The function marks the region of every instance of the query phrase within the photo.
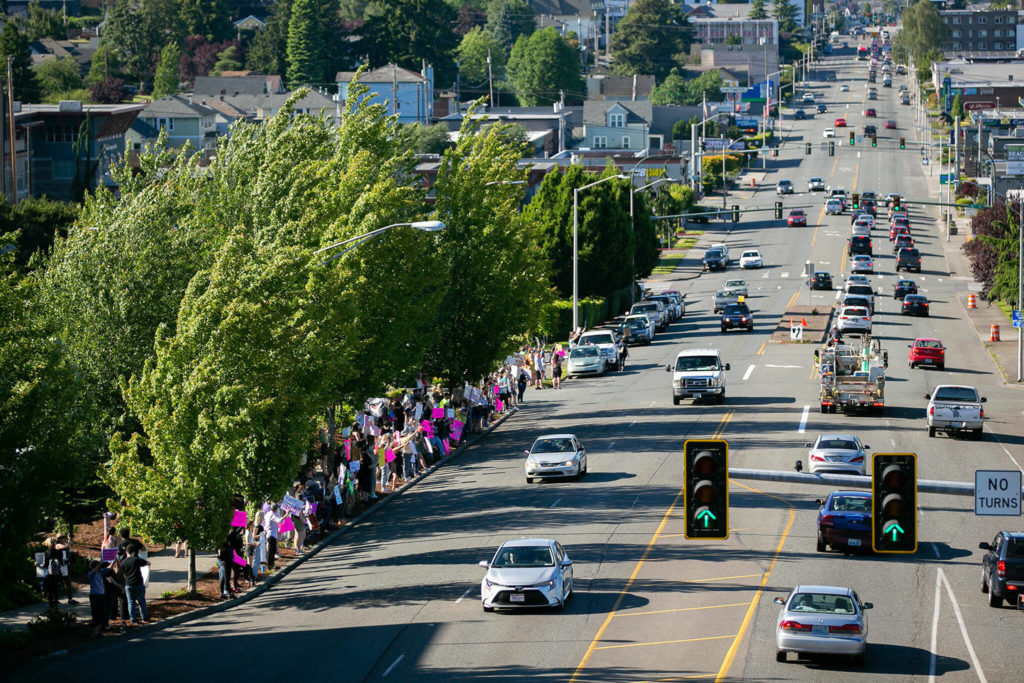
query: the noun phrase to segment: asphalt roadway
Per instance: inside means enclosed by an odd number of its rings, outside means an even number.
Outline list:
[[[739,276],[738,268],[688,281],[663,280],[654,286],[687,290],[688,315],[648,347],[634,348],[625,373],[567,383],[561,392],[528,390],[525,408],[451,466],[439,470],[287,576],[272,591],[213,616],[53,661],[32,671],[32,677],[79,676],[85,671],[133,671],[149,680],[178,680],[184,675],[226,682],[286,678],[354,681],[551,679],[560,681],[715,680],[1020,680],[1023,612],[990,608],[980,590],[980,542],[1002,528],[1020,528],[1019,519],[974,517],[972,499],[926,494],[920,496],[920,546],[916,555],[846,555],[815,552],[815,503],[829,488],[732,480],[729,540],[710,542],[686,541],[679,513],[683,440],[690,438],[726,438],[734,467],[790,470],[807,452],[803,444],[825,430],[856,434],[876,452],[917,452],[921,478],[973,482],[975,469],[1017,470],[1024,457],[1019,391],[1004,385],[962,316],[942,253],[934,209],[913,202],[932,198],[916,149],[899,150],[895,138],[910,135],[911,108],[897,105],[896,88],[878,87],[879,147],[837,138],[834,158],[821,150],[822,132],[839,113],[860,133],[867,66],[836,56],[837,83],[812,82],[809,90],[831,110],[800,122],[785,116],[786,145],[769,163],[769,179],[792,179],[798,193],[785,199],[786,206],[813,205],[808,228],[790,228],[761,212],[755,222],[710,227],[700,246],[724,239],[735,257],[743,247],[756,246],[765,254],[766,268],[747,272],[755,331],[720,334],[709,297],[725,279]],[[912,228],[923,252],[924,272],[912,276],[933,302],[931,318],[900,318],[891,295],[880,299],[874,329],[891,355],[884,417],[821,415],[817,408],[810,345],[767,343],[787,304],[810,296],[799,276],[807,259],[838,277],[845,269],[849,216],[824,217],[822,195],[805,192],[812,175],[852,191],[900,192],[912,206]],[[800,582],[850,586],[872,603],[866,667],[832,659],[775,661],[774,629],[778,607],[770,602]],[[557,538],[575,562],[576,593],[563,612],[483,613],[479,602],[480,560],[489,559],[502,540],[526,536]],[[988,397],[986,434],[982,442],[926,435],[923,394],[939,383],[975,384]],[[686,347],[717,347],[731,366],[725,405],[672,405],[666,364]],[[522,452],[539,433],[576,432],[588,449],[590,474],[582,481],[525,484]],[[919,336],[938,336],[948,345],[946,370],[908,369],[905,346]],[[894,260],[885,235],[875,231],[876,287],[891,293]],[[772,206],[775,193],[765,189],[740,195],[743,207]],[[810,301],[826,307],[834,295],[817,291]],[[896,132],[881,128],[889,117],[900,122]],[[804,155],[804,141],[814,142],[814,154]]]

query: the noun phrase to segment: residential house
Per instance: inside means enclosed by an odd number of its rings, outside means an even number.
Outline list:
[[[29,43],[33,65],[37,65],[49,59],[61,58],[70,56],[75,59],[83,76],[88,72],[94,54],[98,46],[98,41],[92,40],[84,42],[65,40],[57,40],[50,38],[42,38]]]
[[[433,102],[434,84],[433,67],[427,64],[421,74],[392,64],[363,72],[359,78],[359,84],[368,88],[367,101],[380,104],[386,104],[388,115],[397,115],[399,123],[405,124],[414,123],[430,124],[433,120]],[[349,85],[356,79],[356,72],[343,71],[337,73],[338,99],[343,109],[347,102]]]
[[[474,118],[490,121],[517,124],[526,130],[528,140],[537,156],[542,157],[552,156],[565,149],[571,147],[573,129],[582,125],[583,115],[583,107],[563,106],[560,102],[548,107],[519,107],[491,108],[485,111],[480,109],[474,113]],[[456,139],[466,113],[453,113],[439,120],[450,129],[452,140]]]
[[[615,0],[560,0],[525,0],[534,12],[536,27],[539,29],[554,26],[562,36],[572,31],[579,37],[582,49],[585,54],[589,51],[600,52],[605,43],[605,33],[613,28],[613,22],[619,19],[623,10],[619,1]],[[609,21],[607,25],[605,19],[606,4]]]
[[[655,86],[655,77],[651,75],[643,75],[621,76],[609,74],[595,74],[587,77],[587,99],[598,100],[648,100]]]
[[[628,150],[646,150],[650,148],[650,127],[652,119],[652,104],[648,101],[616,101],[586,100],[583,107],[583,148],[597,150],[605,149]]]
[[[170,95],[154,101],[145,106],[138,117],[158,131],[165,130],[167,135],[167,143],[169,148],[179,148],[190,142],[192,149],[211,153],[216,147],[217,130],[216,123],[217,110],[193,100],[193,96]]]
[[[280,75],[268,75],[252,72],[227,72],[217,77],[212,76],[196,77],[192,89],[194,96],[243,95],[271,95],[285,92]]]
[[[67,16],[80,16],[81,12],[81,4],[80,0],[6,0],[7,15],[27,15],[28,11],[28,5],[32,2],[38,2],[42,9],[47,9],[61,13],[66,13]]]
[[[340,110],[339,103],[324,93],[316,90],[310,90],[303,98],[293,103],[293,112],[317,116],[326,115],[337,124],[340,118]],[[269,95],[262,98],[256,107],[255,120],[265,120],[277,114],[294,93],[288,92]]]
[[[716,69],[720,70],[725,69],[746,85],[762,81],[766,75],[777,72],[779,68],[778,51],[774,45],[750,45],[714,44],[710,45],[694,43],[691,47],[691,54],[700,56],[700,65],[686,66],[690,70],[703,71]]]

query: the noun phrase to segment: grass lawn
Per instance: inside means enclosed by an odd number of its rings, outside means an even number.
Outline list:
[[[696,243],[698,238],[696,236],[692,237],[687,236],[679,238],[675,241],[670,255],[663,255],[653,270],[651,274],[671,274],[685,257],[688,252]]]

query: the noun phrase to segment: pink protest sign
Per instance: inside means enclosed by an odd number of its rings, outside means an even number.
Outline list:
[[[240,566],[245,566],[246,562],[237,552],[233,550],[233,559],[234,563]]]
[[[112,562],[117,559],[118,548],[105,548],[101,550],[101,556],[100,558],[102,562]]]
[[[444,417],[444,409],[440,408],[433,408],[431,415],[432,419],[440,419]]]
[[[385,452],[385,459],[388,464],[396,459],[396,455],[392,449],[388,448]]]
[[[499,399],[497,400],[496,401],[496,409],[498,412],[502,412],[504,410],[504,406],[503,402]]]
[[[347,460],[351,459],[351,440],[345,440],[344,443],[346,459]]]
[[[429,438],[429,437],[433,436],[434,430],[432,424],[428,421],[422,421],[421,425],[424,435]]]
[[[451,430],[453,438],[457,442],[461,440],[462,431],[464,427],[464,423],[460,421],[456,420],[452,422]]]
[[[449,440],[447,439],[443,439],[442,444],[444,451],[445,455],[448,455],[450,453],[450,449]]]
[[[295,528],[290,515],[287,516],[280,522],[278,531],[282,534],[289,531],[293,531]]]
[[[243,528],[247,526],[247,515],[246,511],[242,510],[235,510],[232,517],[231,526],[234,527],[241,527]]]
[[[496,395],[500,394],[500,386],[496,385],[493,388],[495,396]]]

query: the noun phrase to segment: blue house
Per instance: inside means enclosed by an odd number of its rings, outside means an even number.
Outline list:
[[[364,72],[357,80],[369,89],[367,100],[374,103],[386,103],[388,115],[398,114],[399,122],[403,124],[415,123],[430,124],[433,119],[433,105],[434,79],[432,66],[427,65],[420,74],[392,64]],[[339,102],[344,106],[348,98],[348,86],[356,78],[356,72],[341,71],[336,75]]]

